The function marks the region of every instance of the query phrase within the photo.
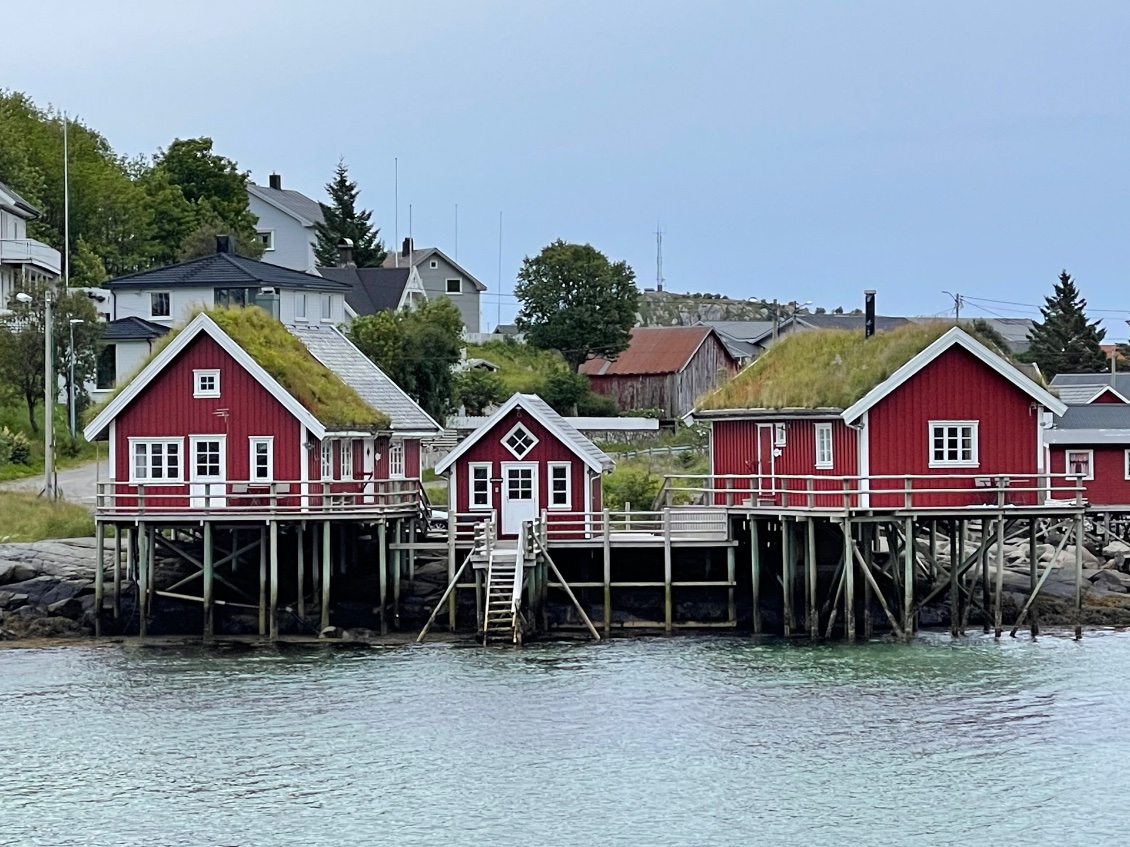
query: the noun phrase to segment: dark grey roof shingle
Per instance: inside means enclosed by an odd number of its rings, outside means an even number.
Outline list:
[[[129,288],[224,287],[243,287],[272,286],[291,289],[343,291],[348,287],[343,283],[229,253],[217,253],[201,258],[123,276],[105,283],[105,287],[112,289]]]
[[[409,267],[389,268],[326,267],[317,269],[323,278],[347,284],[349,288],[345,295],[346,301],[356,314],[361,315],[375,314],[382,311],[398,309],[410,272]]]
[[[169,327],[134,316],[128,317],[108,322],[106,330],[103,336],[103,340],[109,342],[133,340],[150,340],[161,337],[169,332]]]
[[[297,191],[286,189],[276,189],[252,183],[247,186],[249,191],[259,196],[267,202],[271,202],[286,209],[303,220],[312,224],[324,222],[324,216],[320,204],[316,201]]]
[[[1056,419],[1055,424],[1056,429],[1121,430],[1130,430],[1130,405],[1118,403],[1101,403],[1085,405],[1070,405],[1063,416]]]

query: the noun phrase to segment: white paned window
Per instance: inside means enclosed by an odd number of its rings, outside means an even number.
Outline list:
[[[534,500],[533,477],[533,469],[529,467],[514,467],[507,469],[506,474],[507,489],[506,498],[511,501]]]
[[[143,483],[158,481],[180,482],[182,478],[181,457],[182,443],[180,439],[130,439],[131,461],[130,482]]]
[[[569,509],[571,505],[571,465],[567,463],[550,463],[548,467],[549,475],[549,508],[556,509]]]
[[[307,320],[307,295],[304,293],[295,293],[295,316],[296,320]]]
[[[264,251],[272,251],[275,249],[274,244],[274,231],[272,230],[257,231],[257,238],[263,246]]]
[[[250,480],[260,482],[268,482],[273,480],[273,436],[262,436],[250,438],[250,455],[249,460]]]
[[[815,466],[819,469],[829,469],[833,467],[832,423],[816,423],[815,428]]]
[[[929,425],[930,437],[929,467],[975,467],[978,463],[978,446],[977,442],[978,426],[977,421],[931,421]]]
[[[167,318],[171,316],[170,292],[152,292],[150,295],[151,317],[158,318]]]
[[[193,371],[194,397],[201,398],[213,398],[220,397],[220,371],[216,369],[198,369]]]
[[[1130,480],[1130,450],[1126,450],[1124,453],[1124,460],[1125,478]]]
[[[321,443],[321,480],[327,481],[332,479],[333,459],[333,443],[328,439],[323,439]]]
[[[468,465],[469,483],[469,505],[471,509],[486,509],[492,506],[492,492],[490,483],[491,463],[472,463]]]
[[[351,440],[345,439],[340,442],[340,479],[346,480],[353,478],[353,444]]]
[[[450,278],[446,280],[446,294],[458,294],[462,293],[462,282],[461,278]]]
[[[537,439],[521,424],[517,424],[503,439],[503,443],[510,452],[518,459],[524,458],[537,443]]]
[[[1066,466],[1068,475],[1080,477],[1085,480],[1093,480],[1094,476],[1093,455],[1093,450],[1067,450],[1066,455]]]
[[[774,445],[778,447],[786,446],[786,438],[787,428],[785,423],[778,423],[774,425]]]
[[[405,473],[404,462],[404,446],[402,441],[397,440],[391,442],[389,446],[388,457],[389,478],[403,478]]]
[[[223,475],[223,448],[221,440],[209,438],[193,440],[193,459],[194,463],[193,474],[193,479],[221,479]]]

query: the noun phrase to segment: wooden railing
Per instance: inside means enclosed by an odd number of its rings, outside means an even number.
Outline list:
[[[961,506],[1008,507],[1085,506],[1086,486],[1081,476],[1065,474],[1006,474],[945,473],[941,474],[849,476],[775,474],[772,478],[753,475],[666,475],[654,502],[653,509],[684,503],[732,507],[757,506],[837,511],[858,508],[895,509],[918,509]]]
[[[176,483],[172,482],[130,483],[111,481],[98,482],[96,488],[96,511],[99,516],[135,516],[179,514],[199,515],[203,514],[224,515],[247,514],[277,515],[341,513],[357,514],[390,511],[425,511],[428,507],[427,495],[418,478],[350,481],[275,481],[269,482],[232,480],[210,483]]]

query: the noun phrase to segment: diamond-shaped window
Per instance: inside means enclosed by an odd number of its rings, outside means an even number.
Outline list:
[[[512,429],[503,439],[503,443],[514,456],[519,459],[525,457],[536,444],[538,440],[523,425],[519,424]]]

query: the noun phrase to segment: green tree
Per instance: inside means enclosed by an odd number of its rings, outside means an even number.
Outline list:
[[[500,403],[504,398],[504,384],[498,375],[485,368],[472,368],[458,374],[455,380],[455,403],[464,406],[469,415],[482,415],[486,408]]]
[[[463,321],[458,309],[446,298],[425,301],[414,310],[387,311],[354,319],[349,330],[350,337],[360,350],[376,364],[432,416],[440,420],[450,412],[454,396],[454,367],[458,362],[465,343],[462,337]]]
[[[4,325],[0,333],[0,382],[14,389],[26,402],[29,423],[34,431],[39,431],[34,408],[44,396],[44,299],[49,290],[53,298],[52,319],[54,373],[64,382],[69,393],[71,319],[82,321],[74,326],[74,344],[76,396],[80,405],[85,403],[84,383],[95,376],[104,324],[99,323],[94,305],[83,291],[75,290],[60,290],[41,282],[18,285],[7,305],[8,314],[0,319]],[[33,301],[25,304],[18,299],[17,293],[28,293]]]
[[[624,261],[612,262],[602,253],[590,245],[572,244],[559,240],[547,246],[534,258],[526,257],[519,272],[515,293],[522,305],[515,323],[525,333],[527,343],[539,348],[557,350],[575,372],[589,358],[596,356],[614,358],[629,346],[630,330],[636,322],[639,298],[633,270]]]
[[[84,237],[79,236],[75,248],[70,274],[70,284],[73,286],[98,287],[110,278],[101,259]]]
[[[370,223],[372,211],[357,208],[357,200],[359,193],[356,182],[349,179],[346,163],[342,159],[336,166],[334,179],[324,187],[332,200],[330,204],[320,204],[325,222],[316,224],[316,238],[315,255],[319,266],[332,267],[338,264],[338,244],[344,238],[351,239],[353,246],[352,260],[357,267],[380,267],[387,254],[379,237],[379,230]]]
[[[1037,365],[1049,379],[1059,373],[1097,373],[1105,371],[1109,366],[1109,361],[1100,346],[1106,331],[1098,326],[1100,321],[1088,322],[1086,314],[1086,300],[1082,298],[1072,277],[1063,269],[1051,295],[1045,298],[1046,305],[1040,309],[1044,320],[1035,324],[1029,332],[1029,347],[1022,358]]]
[[[561,415],[576,415],[578,406],[589,393],[589,381],[586,375],[569,371],[555,371],[547,377],[541,392],[542,399]]]

